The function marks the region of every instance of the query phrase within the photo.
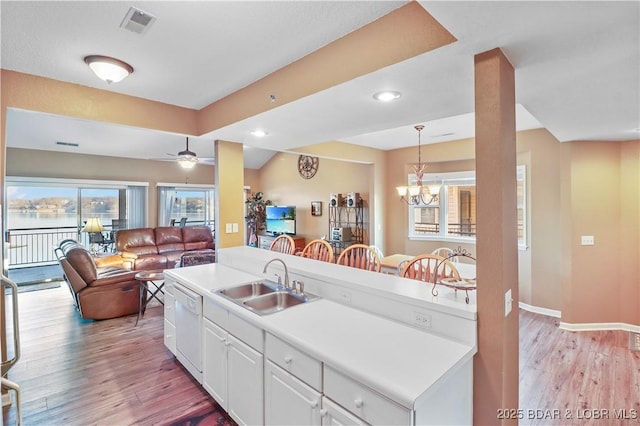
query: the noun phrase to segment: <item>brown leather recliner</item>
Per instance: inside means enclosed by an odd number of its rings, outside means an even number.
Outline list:
[[[127,266],[134,270],[167,269],[173,268],[179,265],[181,257],[185,252],[198,251],[214,252],[214,245],[213,236],[210,228],[206,226],[186,226],[184,227],[170,227],[142,228],[119,230],[116,236],[116,248]]]
[[[140,285],[135,279],[136,271],[113,266],[97,267],[93,258],[86,248],[79,244],[67,240],[59,245],[55,251],[74,299],[75,304],[83,318],[98,320],[120,317],[138,312],[139,307]]]

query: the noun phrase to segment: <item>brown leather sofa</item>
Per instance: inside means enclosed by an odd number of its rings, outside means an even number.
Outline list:
[[[55,248],[55,252],[74,300],[74,302],[82,317],[87,319],[100,320],[114,318],[136,313],[139,308],[140,285],[135,279],[135,271],[112,265],[121,263],[118,256],[111,256],[95,260],[86,248],[73,240],[64,240]],[[104,264],[99,262],[103,260]]]
[[[183,227],[168,227],[142,228],[119,230],[116,236],[116,250],[122,257],[125,266],[134,270],[167,269],[173,268],[179,265],[182,255],[187,252],[201,251],[205,253],[214,253],[214,243],[211,229],[206,226],[187,226]]]

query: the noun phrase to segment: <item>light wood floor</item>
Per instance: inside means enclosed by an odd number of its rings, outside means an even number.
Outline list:
[[[216,404],[179,364],[163,345],[163,311],[161,306],[150,307],[138,325],[134,326],[135,316],[97,322],[82,320],[74,309],[68,289],[65,284],[60,288],[19,294],[22,357],[10,373],[10,378],[22,387],[24,425],[87,425],[92,424],[115,425],[179,425],[212,424],[229,421],[220,417],[206,416],[217,409]],[[640,353],[630,351],[628,332],[570,332],[558,329],[556,319],[520,311],[520,409],[512,414],[521,415],[520,425],[553,425],[587,424],[602,425],[640,425]],[[4,425],[15,425],[15,409],[4,410]],[[626,410],[625,414],[636,419],[616,420],[614,410]],[[584,417],[604,416],[607,409],[607,419],[589,420]]]

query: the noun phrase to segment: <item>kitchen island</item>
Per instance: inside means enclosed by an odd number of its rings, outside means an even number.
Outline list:
[[[438,297],[432,296],[430,286],[411,280],[248,247],[238,247],[218,250],[218,263],[166,271],[168,298],[165,308],[165,343],[187,369],[239,424],[328,424],[332,422],[357,424],[472,424],[472,367],[476,346],[476,314],[474,305],[467,305],[453,293],[442,292]],[[274,273],[284,278],[285,272],[280,262],[272,262],[264,275],[263,268],[272,258],[279,258],[287,265],[289,280],[303,281],[305,292],[319,296],[318,300],[297,305],[269,315],[259,315],[216,293],[220,289],[266,278],[275,280]],[[193,311],[174,301],[175,290],[190,292],[196,297]],[[184,334],[190,337],[184,341],[196,362],[187,361],[178,347]],[[180,327],[178,318],[185,309],[192,314],[190,325]]]

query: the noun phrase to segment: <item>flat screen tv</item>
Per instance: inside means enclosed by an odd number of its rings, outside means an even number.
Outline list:
[[[274,235],[285,234],[296,235],[296,206],[266,206],[266,232]]]

